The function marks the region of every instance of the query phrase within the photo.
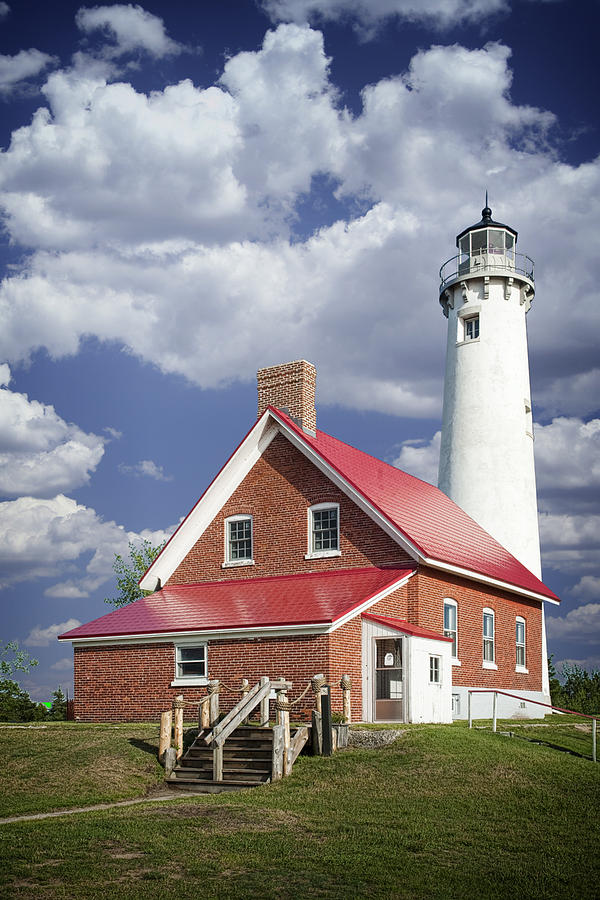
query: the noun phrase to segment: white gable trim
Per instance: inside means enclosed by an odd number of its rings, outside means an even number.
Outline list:
[[[278,427],[271,420],[270,412],[266,411],[220,471],[140,581],[140,587],[144,590],[155,591],[159,582],[164,585],[225,504],[228,499],[241,483],[279,431]]]
[[[433,559],[427,557],[423,557],[421,562],[431,567],[466,577],[473,581],[477,581],[501,589],[541,602],[545,602],[557,605],[561,602],[544,595],[504,582],[464,568],[459,567]]]
[[[329,632],[333,632],[352,619],[366,611],[374,605],[407,583],[411,577],[416,573],[412,571],[405,576],[389,585],[375,595],[369,598],[335,621],[330,627]]]
[[[526,597],[555,604],[559,602],[545,596],[461,567],[455,566],[424,556],[418,548],[372,504],[278,416],[275,410],[267,409],[218,474],[140,581],[140,587],[145,590],[155,591],[159,583],[164,585],[249,472],[278,433],[282,434],[333,483],[338,487],[415,561]]]

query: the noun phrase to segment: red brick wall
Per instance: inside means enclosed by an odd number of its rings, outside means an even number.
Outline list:
[[[496,589],[487,589],[458,576],[446,576],[434,569],[422,568],[401,588],[370,608],[369,612],[408,620],[439,633],[443,632],[443,599],[448,596],[458,602],[458,632],[460,667],[453,666],[453,684],[513,690],[541,691],[541,612],[539,604]],[[289,698],[296,699],[313,675],[322,672],[334,686],[332,692],[333,710],[341,712],[340,678],[344,673],[352,677],[352,714],[355,721],[362,719],[361,617],[357,616],[329,635],[313,635],[253,640],[226,640],[208,642],[209,674],[236,689],[244,676],[253,684],[262,676],[284,677],[294,683]],[[170,707],[174,696],[182,692],[187,700],[197,700],[207,692],[204,687],[170,687],[174,674],[174,648],[172,644],[143,644],[135,646],[75,649],[75,716],[84,721],[125,721],[158,720],[161,712]],[[496,659],[498,670],[482,669],[482,613],[484,606],[495,610]],[[515,616],[522,616],[526,622],[528,674],[515,673]],[[293,719],[308,717],[313,695],[310,691],[304,701],[293,709]],[[235,701],[233,695],[224,693],[221,698],[222,709],[228,710]]]
[[[409,556],[364,513],[336,487],[282,435],[278,435],[274,440],[167,582],[173,584],[318,571],[374,565],[410,563]],[[308,507],[321,502],[335,502],[340,504],[340,557],[306,560]],[[254,566],[242,566],[223,569],[224,553],[224,519],[235,514],[252,514],[254,527]]]
[[[174,674],[174,644],[142,644],[133,646],[75,648],[75,717],[83,721],[138,721],[159,720],[161,712],[170,708],[175,695],[183,694],[187,701],[196,701],[207,694],[206,687],[170,687]],[[210,642],[208,646],[209,678],[217,677],[235,690],[245,676],[253,685],[264,675],[275,678],[283,676],[294,683],[289,699],[295,699],[302,691],[311,677],[320,672],[328,673],[329,645],[328,637],[323,635],[286,637],[259,640],[231,640]],[[294,707],[293,718],[305,718],[312,704],[310,691],[303,702]],[[221,710],[228,710],[241,696],[224,691],[220,697]],[[192,707],[186,717],[191,721],[198,714]]]
[[[458,605],[458,656],[462,666],[453,666],[453,684],[477,687],[495,687],[499,689],[540,691],[542,686],[542,623],[541,604],[498,589],[424,567],[419,569],[412,580],[417,584],[418,598],[415,623],[443,634],[443,598],[455,599]],[[498,670],[484,669],[482,665],[483,640],[482,622],[484,606],[495,611],[495,659]],[[526,621],[526,664],[529,674],[515,672],[515,620],[518,615]]]
[[[350,674],[353,684],[352,697],[353,719],[360,720],[362,716],[361,683],[361,620],[360,615],[329,635],[311,635],[253,640],[224,640],[208,642],[209,678],[218,678],[230,687],[237,688],[244,677],[254,684],[264,675],[274,678],[283,677],[292,682],[291,699],[298,697],[314,674],[323,673],[333,684],[332,698],[333,710],[342,712],[342,698],[339,682],[343,674]],[[183,693],[186,700],[197,700],[207,693],[204,687],[170,687],[174,674],[174,644],[142,644],[133,646],[82,648],[75,649],[75,716],[84,721],[136,721],[158,720],[161,712],[171,707],[174,696]],[[406,585],[370,609],[383,615],[406,616],[407,590]],[[293,707],[293,719],[308,717],[313,704],[312,694],[310,690],[303,702]],[[222,709],[228,710],[240,697],[224,692],[220,698]]]

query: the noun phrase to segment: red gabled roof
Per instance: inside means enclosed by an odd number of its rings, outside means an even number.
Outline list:
[[[330,625],[404,580],[415,570],[411,567],[393,568],[370,568],[256,578],[248,578],[206,583],[166,586],[161,590],[61,635],[60,640],[117,637],[235,629],[252,629],[309,625]]]
[[[278,418],[354,488],[415,546],[423,557],[479,574],[557,601],[556,595],[439,489],[318,430],[314,438],[297,426],[292,419],[280,410],[269,408],[273,415]]]
[[[453,639],[432,631],[427,630],[401,619],[368,613],[363,613],[362,617],[384,625],[412,636],[425,637],[423,638],[452,642]]]

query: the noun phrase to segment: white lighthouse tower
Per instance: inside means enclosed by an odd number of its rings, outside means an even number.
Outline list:
[[[512,227],[495,222],[487,202],[480,222],[460,232],[456,240],[459,253],[441,267],[440,302],[448,319],[448,329],[439,478],[439,488],[453,500],[537,576],[541,576],[526,319],[534,296],[533,261],[516,250],[517,233]]]

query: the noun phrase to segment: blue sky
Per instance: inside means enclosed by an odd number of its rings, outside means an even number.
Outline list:
[[[23,682],[37,699],[47,699],[58,683],[72,690],[71,650],[55,642],[56,634],[108,611],[102,599],[113,594],[112,560],[132,540],[161,540],[178,524],[255,419],[257,367],[303,357],[318,366],[318,427],[415,474],[436,481],[446,324],[438,303],[438,268],[454,252],[454,235],[479,218],[486,188],[495,217],[518,229],[520,249],[536,261],[536,300],[528,317],[544,579],[564,600],[549,612],[549,647],[557,659],[600,667],[600,393],[597,235],[600,231],[598,81],[595,46],[600,10],[593,0],[284,0],[91,6],[15,0],[0,3],[1,202],[4,228],[0,245],[0,596],[3,640],[16,639],[41,661]]]

